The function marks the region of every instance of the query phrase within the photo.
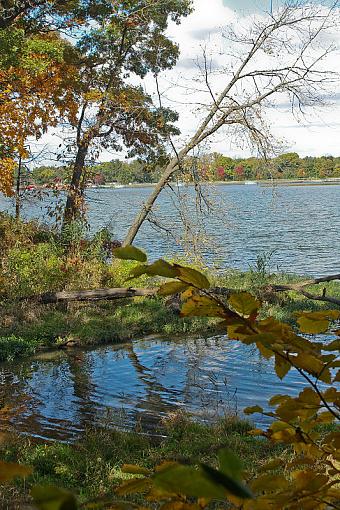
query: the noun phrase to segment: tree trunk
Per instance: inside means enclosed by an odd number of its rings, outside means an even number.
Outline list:
[[[126,246],[132,244],[141,226],[147,217],[159,195],[166,185],[171,177],[179,167],[183,159],[198,143],[206,125],[208,124],[211,118],[212,112],[210,112],[205,120],[192,138],[170,161],[160,179],[154,189],[136,217],[129,230],[121,246]]]
[[[77,152],[76,159],[74,165],[71,183],[69,189],[64,213],[63,226],[80,217],[80,210],[83,200],[83,187],[82,182],[83,173],[85,166],[85,160],[87,155],[88,149],[88,145],[80,145]]]
[[[21,175],[22,159],[19,155],[18,172],[16,184],[15,206],[15,213],[16,221],[19,221],[20,217],[20,205],[21,207],[20,200],[20,191]]]
[[[173,159],[169,164],[166,169],[161,178],[150,195],[147,200],[143,205],[140,211],[136,217],[129,230],[122,244],[124,246],[132,244],[141,226],[147,217],[152,208],[154,203],[159,195],[166,185],[171,176],[176,170],[178,166],[178,162],[177,159]]]

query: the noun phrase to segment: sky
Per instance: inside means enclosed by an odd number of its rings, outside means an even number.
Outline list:
[[[232,23],[239,25],[250,23],[254,16],[260,16],[270,9],[270,0],[208,0],[194,0],[195,12],[182,21],[181,25],[170,29],[171,36],[179,43],[181,50],[181,55],[175,69],[168,73],[168,80],[183,85],[190,82],[190,78],[197,72],[197,56],[201,55],[203,45],[212,59],[223,65],[225,61],[225,54],[217,56],[222,47],[222,54],[230,48],[221,45],[221,30]],[[307,115],[303,118],[296,119],[291,113],[290,105],[285,100],[276,110],[268,111],[267,116],[271,131],[279,143],[284,152],[292,151],[297,152],[302,156],[340,155],[339,133],[340,123],[340,93],[338,80],[333,91],[329,106],[313,110],[307,110]],[[193,134],[198,123],[197,115],[192,115],[189,106],[176,105],[176,98],[185,103],[189,95],[191,101],[195,100],[195,93],[181,95],[181,91],[175,88],[174,92],[167,94],[174,100],[174,105],[180,112],[180,125],[183,135]],[[217,136],[207,149],[216,151],[232,156],[240,157],[256,154],[244,144],[236,145],[233,140],[227,140],[223,133]],[[340,54],[338,45],[338,51],[328,59],[327,65],[334,70],[340,72]],[[216,92],[221,89],[220,81],[223,77],[218,76],[216,80]],[[340,35],[334,34],[336,44],[340,43]],[[279,0],[273,0],[274,8],[279,4]],[[260,60],[258,66],[263,64]]]
[[[194,12],[182,21],[181,25],[170,24],[168,35],[179,44],[180,56],[175,68],[165,73],[159,80],[163,104],[172,107],[180,113],[179,126],[181,130],[181,137],[175,141],[178,149],[195,131],[201,120],[203,113],[197,109],[197,103],[206,102],[206,94],[198,92],[203,87],[199,80],[200,72],[197,64],[202,62],[202,47],[206,51],[213,64],[217,67],[226,63],[226,55],[229,49],[221,35],[224,29],[232,24],[239,26],[247,26],[270,9],[270,0],[194,0]],[[268,110],[267,117],[271,132],[280,145],[282,152],[297,152],[302,157],[309,156],[340,155],[339,133],[340,123],[340,90],[337,82],[330,105],[316,111],[308,111],[306,117],[298,119],[292,116],[289,104],[284,101],[274,110]],[[256,155],[256,151],[241,140],[237,141],[227,133],[221,132],[202,148],[203,152],[217,151],[232,157],[245,157]],[[57,132],[50,132],[38,143],[56,146],[61,142]],[[340,72],[340,49],[327,62],[332,69]],[[215,91],[221,90],[225,77],[219,75],[212,78],[211,84]],[[154,79],[150,77],[143,81],[143,87],[151,94],[155,92]],[[100,161],[107,161],[120,156],[103,151],[99,157]],[[274,10],[281,0],[273,0]],[[338,44],[340,41],[340,35],[333,34]],[[258,66],[264,65],[260,60]]]

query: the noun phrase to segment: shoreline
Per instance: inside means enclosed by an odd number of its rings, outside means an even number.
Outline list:
[[[340,177],[338,178],[312,179],[267,179],[252,181],[243,180],[223,181],[201,181],[201,185],[223,186],[242,185],[259,186],[264,187],[287,186],[307,186],[340,185]],[[158,184],[154,182],[147,183],[112,184],[100,185],[91,185],[86,187],[86,190],[109,189],[150,188],[154,187]],[[56,187],[43,185],[31,185],[20,189],[27,191],[46,190],[50,190],[54,189],[60,191],[67,191],[67,186]],[[180,187],[194,186],[196,184],[192,182],[171,182],[168,184]]]

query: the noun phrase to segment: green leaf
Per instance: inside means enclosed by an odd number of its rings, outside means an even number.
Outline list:
[[[226,495],[225,489],[219,484],[214,483],[201,469],[195,469],[194,467],[177,464],[171,464],[170,466],[154,474],[154,483],[157,488],[167,492],[193,497],[202,498],[206,498],[225,499]]]
[[[225,448],[218,452],[218,456],[220,469],[221,472],[235,480],[240,480],[243,468],[243,465],[239,458],[232,452],[229,449]]]
[[[141,250],[131,245],[127,245],[129,246],[121,247],[117,248],[113,250],[113,255],[117,258],[125,260],[135,260],[141,262],[146,262],[147,260],[147,256],[144,251]]]
[[[206,475],[217,485],[219,484],[227,490],[231,494],[237,497],[244,499],[252,499],[253,496],[250,490],[244,485],[238,481],[223,473],[211,467],[201,463],[201,466]]]
[[[39,510],[77,510],[78,506],[74,495],[69,492],[54,486],[50,486],[37,486],[33,487],[31,491],[31,495],[33,499],[35,504]]]
[[[173,264],[178,271],[178,278],[184,282],[192,285],[201,289],[206,289],[210,287],[210,283],[206,276],[200,272],[192,268],[188,267],[184,267],[177,264]]]
[[[170,281],[160,286],[158,290],[158,294],[163,296],[167,296],[179,293],[184,291],[184,290],[188,289],[189,285],[185,283],[176,281]]]
[[[244,316],[249,316],[257,312],[260,306],[260,302],[257,300],[250,294],[246,292],[238,292],[240,293],[235,293],[230,296],[228,302],[231,307],[236,311]]]

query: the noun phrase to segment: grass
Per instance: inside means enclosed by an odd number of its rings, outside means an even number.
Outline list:
[[[335,307],[326,302],[316,301],[308,299],[301,294],[295,291],[272,293],[264,292],[263,288],[269,285],[287,285],[308,280],[310,277],[283,273],[264,273],[260,271],[251,270],[244,272],[233,270],[229,270],[218,279],[218,285],[233,289],[247,291],[259,298],[262,303],[261,314],[263,318],[271,316],[280,321],[296,325],[295,312],[308,311],[327,310]],[[325,289],[328,296],[340,296],[340,282],[334,281],[308,286],[304,289],[316,295],[322,295],[323,289]]]
[[[187,333],[193,334],[213,331],[214,320],[201,318],[183,319],[164,304],[163,300],[156,298],[137,298],[131,301],[115,303],[111,301],[94,304],[71,304],[65,309],[52,305],[45,305],[31,307],[28,303],[21,307],[8,305],[3,307],[0,313],[0,322],[2,318],[2,328],[0,325],[0,335],[5,336],[15,335],[28,342],[33,341],[37,338],[45,345],[52,347],[68,340],[73,340],[82,345],[122,342],[136,337],[155,333],[160,334],[177,335]]]
[[[53,484],[74,491],[83,504],[94,498],[107,498],[115,500],[115,487],[130,476],[122,472],[121,468],[124,463],[130,463],[152,468],[165,460],[175,460],[193,463],[200,461],[217,467],[217,451],[226,446],[240,457],[246,469],[249,478],[260,469],[265,462],[280,455],[289,456],[289,451],[281,446],[273,444],[266,440],[246,435],[252,426],[248,423],[234,418],[226,418],[211,426],[191,422],[183,415],[177,415],[169,419],[164,425],[167,436],[159,441],[143,435],[132,432],[121,432],[113,430],[88,430],[79,442],[72,444],[34,442],[28,438],[13,437],[0,447],[0,455],[2,459],[32,466],[35,473],[24,483],[17,481],[14,487],[4,487],[0,494],[0,508],[20,508],[29,502],[29,487],[35,484]],[[9,497],[13,501],[12,506],[5,507],[4,503],[9,501]]]
[[[0,261],[2,268],[0,298],[0,361],[31,354],[39,347],[55,347],[70,341],[83,345],[121,342],[136,337],[151,334],[182,335],[207,335],[216,333],[217,318],[181,318],[165,299],[153,297],[91,303],[76,303],[52,305],[42,305],[26,296],[58,290],[91,289],[101,287],[121,287],[129,285],[136,287],[152,287],[157,283],[154,278],[144,275],[126,283],[131,269],[137,262],[113,260],[109,264],[107,256],[108,233],[103,231],[96,234],[92,240],[83,239],[80,225],[68,234],[68,241],[72,240],[72,253],[64,249],[67,240],[35,222],[17,222],[10,216],[0,212]],[[270,254],[259,256],[253,269],[246,272],[227,270],[222,274],[214,274],[211,270],[209,276],[213,285],[238,290],[246,290],[256,295],[262,302],[262,317],[271,316],[285,322],[295,323],[295,311],[329,309],[329,304],[308,300],[296,292],[276,293],[265,293],[262,288],[269,284],[281,284],[299,281],[301,277],[284,274],[269,274]],[[340,295],[340,282],[333,282],[321,285],[331,295]]]
[[[0,360],[10,360],[19,356],[30,355],[41,346],[56,347],[71,340],[79,345],[93,345],[107,343],[116,343],[151,334],[182,335],[207,335],[216,333],[217,319],[200,317],[196,318],[180,318],[177,312],[167,305],[166,300],[156,297],[114,301],[105,301],[93,303],[75,303],[55,305],[41,305],[27,301],[18,302],[4,301],[0,310]],[[252,271],[244,272],[229,270],[221,276],[212,276],[213,285],[251,292],[263,302],[261,317],[272,316],[281,321],[295,324],[295,313],[301,311],[311,311],[331,308],[329,304],[310,300],[295,292],[264,294],[263,287],[269,284],[285,284],[299,281],[299,277],[283,274],[262,276]],[[326,287],[328,295],[340,295],[340,282],[331,282],[327,284],[322,284],[322,288]],[[309,289],[313,292],[323,292],[316,289]]]
[[[28,356],[34,354],[39,344],[37,340],[33,339],[29,339],[19,338],[14,335],[7,337],[0,337],[0,362],[8,362],[13,360],[18,357]]]

